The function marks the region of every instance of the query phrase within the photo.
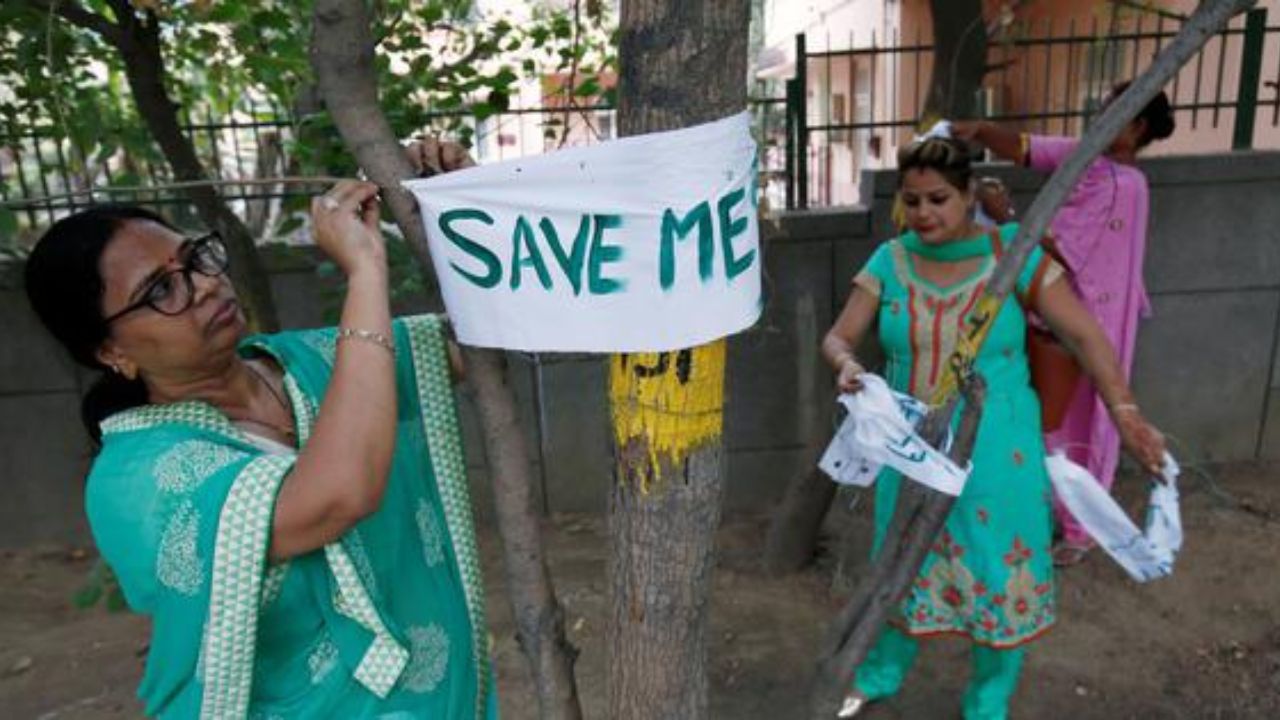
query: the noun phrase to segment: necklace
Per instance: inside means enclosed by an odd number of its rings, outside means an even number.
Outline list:
[[[266,377],[249,362],[245,362],[245,366],[257,377],[284,411],[287,416],[292,416],[292,411],[289,405]],[[243,418],[241,422],[246,422],[269,428],[281,433],[292,439],[296,434],[294,428],[261,421],[250,418]]]

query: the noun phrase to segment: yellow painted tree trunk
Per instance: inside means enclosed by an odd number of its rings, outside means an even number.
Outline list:
[[[707,717],[708,683],[706,668],[707,614],[714,557],[714,535],[720,519],[724,482],[722,435],[726,344],[724,340],[678,352],[617,355],[610,359],[609,392],[616,447],[616,479],[609,502],[611,611],[607,639],[608,717],[618,720],[677,718],[692,720]],[[624,135],[669,130],[713,120],[741,111],[745,107],[749,0],[623,0],[620,21],[619,127]]]

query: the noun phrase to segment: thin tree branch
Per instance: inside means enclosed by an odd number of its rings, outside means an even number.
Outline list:
[[[54,201],[68,200],[83,197],[93,198],[98,195],[131,194],[169,190],[181,190],[202,187],[247,186],[287,184],[308,185],[331,185],[344,179],[331,176],[283,176],[279,177],[234,179],[207,179],[134,186],[111,186],[79,190],[65,193],[31,197],[16,200],[0,201],[0,208],[21,208],[44,205]]]
[[[580,720],[582,715],[573,674],[574,650],[565,637],[563,615],[545,559],[539,519],[536,511],[527,451],[511,386],[506,380],[504,356],[499,351],[464,348],[468,381],[476,393],[476,404],[484,432],[485,450],[503,547],[508,586],[520,642],[533,673],[541,717],[558,720]],[[414,250],[425,274],[432,267],[424,225],[415,200],[399,183],[414,173],[377,100],[377,78],[368,12],[363,0],[316,0],[310,60],[324,101],[346,144],[373,181],[378,183],[401,231]]]
[[[576,106],[575,94],[576,90],[576,80],[579,64],[579,54],[581,34],[581,0],[573,0],[573,35],[571,49],[571,63],[567,83],[564,90],[565,96],[564,124],[557,148],[563,148],[568,139],[572,114]]]
[[[451,62],[441,66],[436,71],[436,75],[445,75],[454,73],[460,68],[464,66],[471,65],[482,53],[483,46],[479,41],[475,41],[469,50],[460,57]],[[450,31],[457,32],[461,32],[449,27]]]

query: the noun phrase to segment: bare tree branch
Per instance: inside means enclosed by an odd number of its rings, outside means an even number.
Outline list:
[[[32,7],[56,14],[68,22],[96,33],[114,47],[123,62],[129,87],[140,116],[179,182],[206,180],[206,172],[189,137],[184,134],[177,118],[177,106],[168,93],[159,19],[154,12],[147,11],[145,23],[126,0],[108,0],[117,17],[115,22],[87,10],[75,0],[20,0]],[[263,331],[276,330],[278,322],[268,279],[248,230],[211,184],[200,182],[184,188],[204,223],[224,236],[231,254],[231,274],[254,324]]]
[[[469,50],[460,57],[451,62],[440,67],[436,71],[438,75],[447,75],[456,72],[459,68],[470,65],[482,55],[483,47],[480,42],[475,41]],[[451,26],[446,26],[449,31],[454,32],[462,32]]]

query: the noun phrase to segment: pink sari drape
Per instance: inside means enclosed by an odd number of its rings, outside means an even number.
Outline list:
[[[1127,378],[1131,369],[1140,318],[1151,315],[1142,275],[1147,229],[1149,193],[1146,177],[1139,169],[1101,157],[1093,162],[1051,224],[1059,249],[1074,275],[1073,286],[1079,298],[1100,324],[1118,354]],[[1120,439],[1104,404],[1091,383],[1084,379],[1079,385],[1061,428],[1045,436],[1047,450],[1064,449],[1072,460],[1086,467],[1104,486],[1111,488],[1119,459]],[[1078,144],[1073,138],[1032,136],[1028,146],[1027,166],[1046,173],[1055,169]],[[1086,544],[1090,538],[1055,498],[1055,514],[1063,529],[1065,539],[1074,544]]]

